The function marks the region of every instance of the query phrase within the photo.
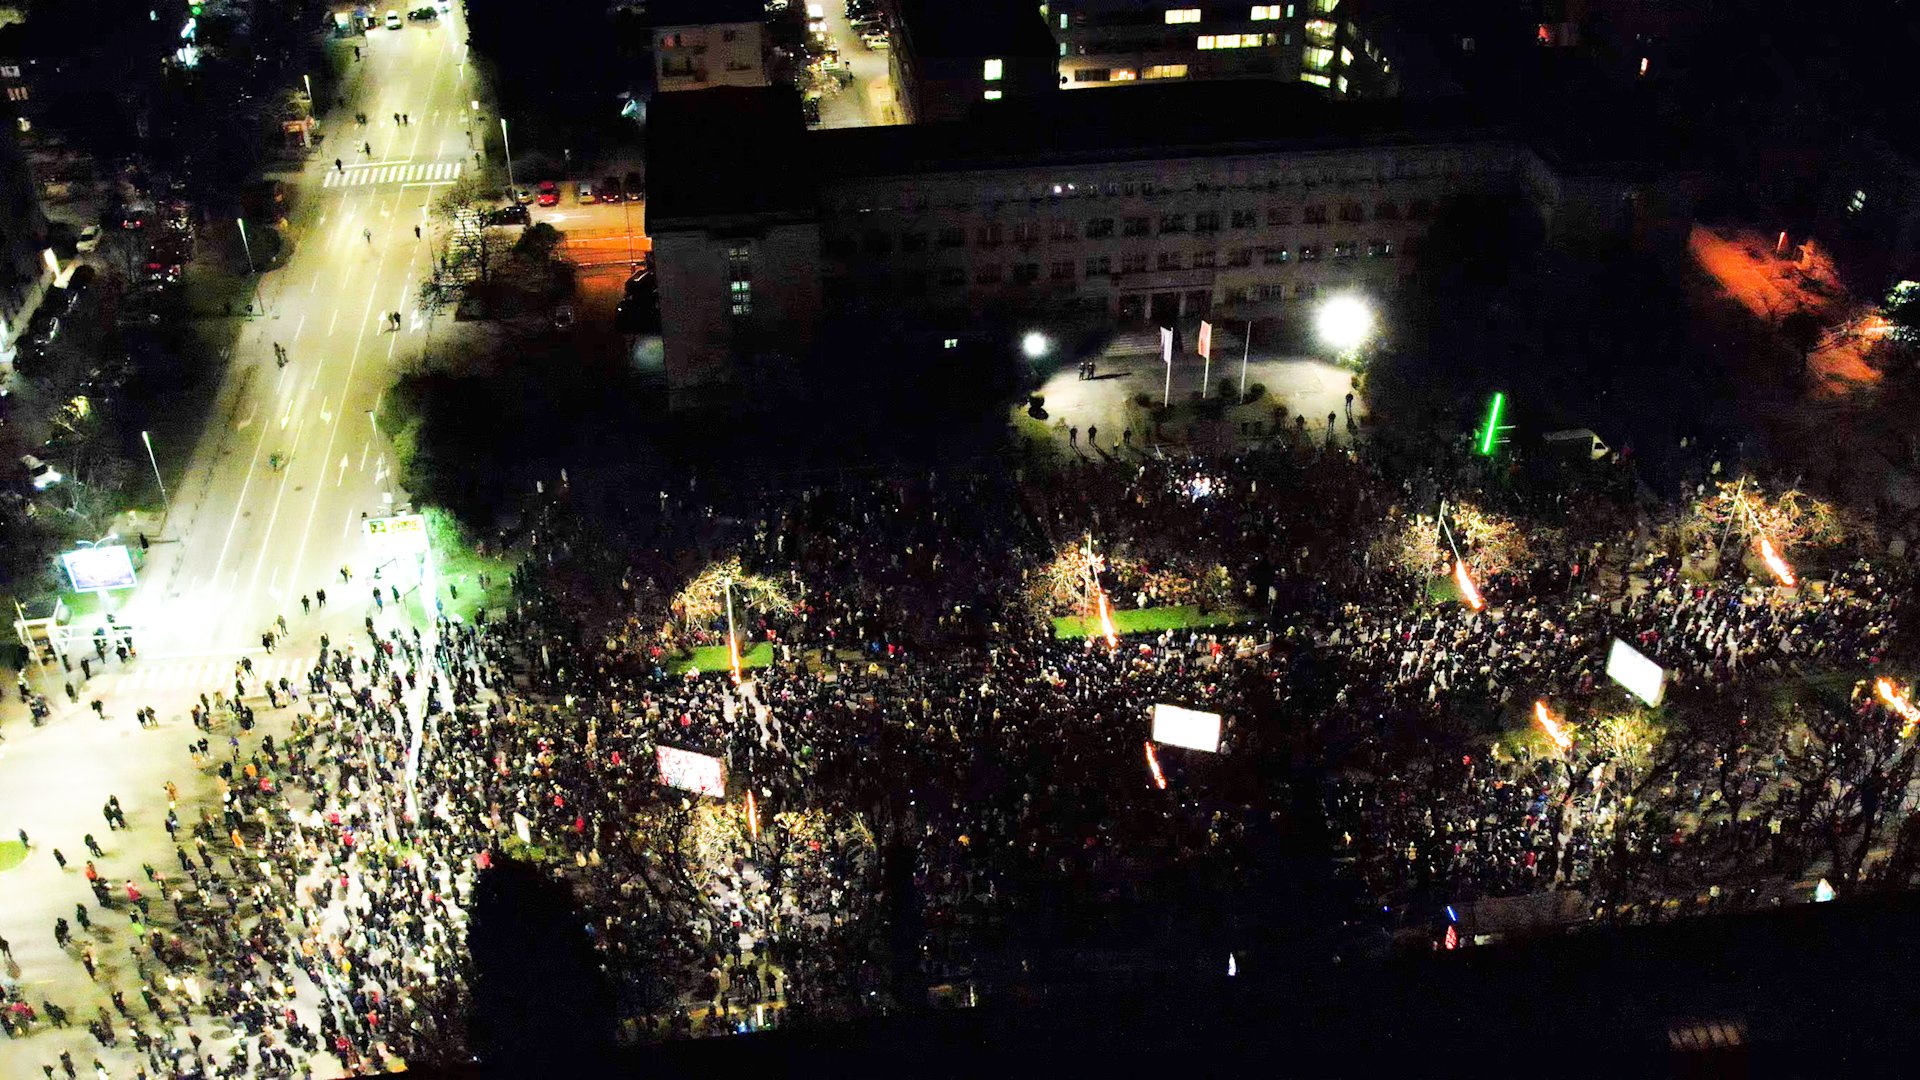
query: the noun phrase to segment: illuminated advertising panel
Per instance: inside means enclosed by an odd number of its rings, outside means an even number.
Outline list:
[[[364,522],[364,529],[370,545],[376,552],[387,555],[420,554],[428,549],[428,538],[424,516],[416,514],[369,519]]]
[[[1616,637],[1612,643],[1606,669],[1607,675],[1650,706],[1660,705],[1664,690],[1664,668]]]
[[[102,591],[135,587],[136,579],[129,551],[124,545],[115,545],[83,548],[60,554],[61,562],[74,591]]]
[[[1154,707],[1152,727],[1152,740],[1161,743],[1210,753],[1218,751],[1222,719],[1219,714],[1203,712],[1158,702]]]
[[[675,788],[724,800],[726,792],[725,764],[718,758],[667,746],[658,746],[657,761],[661,782]]]

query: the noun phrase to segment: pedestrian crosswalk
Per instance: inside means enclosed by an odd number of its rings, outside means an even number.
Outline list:
[[[338,188],[397,183],[450,183],[463,174],[464,160],[448,161],[416,162],[346,166],[344,170],[336,168],[325,175],[323,187]]]
[[[124,668],[116,667],[103,674],[104,678],[116,680],[107,688],[116,693],[150,693],[166,691],[183,691],[191,694],[221,692],[232,694],[238,658],[193,657],[180,659],[134,660]],[[312,656],[249,653],[253,671],[244,678],[249,694],[262,693],[263,679],[277,683],[280,678],[287,678],[297,691],[304,692],[307,674],[312,666]]]

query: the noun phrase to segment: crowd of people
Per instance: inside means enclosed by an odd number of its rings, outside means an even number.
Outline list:
[[[1106,462],[836,478],[831,484],[669,493],[618,540],[555,500],[509,543],[522,558],[509,583],[486,582],[476,617],[413,625],[375,581],[353,641],[320,635],[305,682],[264,687],[241,670],[233,699],[203,699],[183,762],[216,777],[219,803],[129,824],[178,836],[177,862],[95,895],[131,932],[58,931],[76,963],[124,944],[134,976],[90,1022],[102,1049],[132,1047],[136,1075],[290,1075],[324,1057],[351,1069],[458,1055],[474,972],[463,943],[476,883],[497,858],[526,859],[569,887],[614,992],[626,1039],[650,1040],[862,1014],[964,985],[969,993],[1111,964],[1165,966],[1198,942],[1243,942],[1262,919],[1263,891],[1310,855],[1356,891],[1302,917],[1404,931],[1451,903],[1591,887],[1624,874],[1622,853],[1669,849],[1708,825],[1706,786],[1669,783],[1668,835],[1624,798],[1649,768],[1620,746],[1584,738],[1574,752],[1492,738],[1539,698],[1577,713],[1609,691],[1603,664],[1615,637],[1655,659],[1678,689],[1709,693],[1810,668],[1869,671],[1901,633],[1905,574],[1856,556],[1791,594],[1736,572],[1702,581],[1630,537],[1577,534],[1486,586],[1487,610],[1428,599],[1425,583],[1372,563],[1367,544],[1384,512],[1434,484],[1361,455],[1276,449],[1211,460],[1122,456]],[[1220,580],[1228,626],[1063,637],[1027,584],[1057,553],[1095,540],[1131,568],[1090,581],[1121,610],[1160,603],[1167,580]],[[703,563],[726,555],[791,592],[789,607],[731,612],[742,643],[771,645],[771,663],[743,675],[684,668],[683,646],[726,641],[728,616],[687,621],[672,594]],[[1153,705],[1170,702],[1224,717],[1218,753],[1149,745]],[[725,794],[667,787],[662,748],[724,761]],[[15,1036],[86,1010],[21,1000],[2,1013]],[[1771,826],[1736,812],[1711,824],[1715,843],[1750,845]],[[1734,798],[1761,799],[1785,756]]]

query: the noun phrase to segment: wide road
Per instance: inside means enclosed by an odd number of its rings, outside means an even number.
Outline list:
[[[173,517],[126,612],[143,630],[144,651],[162,655],[224,655],[259,644],[276,615],[298,615],[300,597],[326,587],[331,602],[364,601],[372,569],[360,533],[362,515],[381,515],[393,483],[391,459],[372,412],[399,369],[420,355],[436,329],[418,305],[418,287],[432,266],[434,230],[427,208],[444,187],[477,164],[469,143],[476,113],[458,10],[436,21],[408,22],[402,31],[371,30],[347,82],[348,105],[323,112],[324,149],[295,182],[289,259],[259,283],[267,315],[245,324],[234,344],[224,388],[173,503]],[[277,366],[274,346],[284,346],[289,363]],[[343,565],[357,575],[350,586],[340,576]]]

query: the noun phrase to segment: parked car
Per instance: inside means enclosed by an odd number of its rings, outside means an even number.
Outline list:
[[[487,215],[487,224],[496,226],[527,225],[530,221],[530,213],[526,206],[517,204],[494,209]]]
[[[561,304],[554,309],[552,317],[553,326],[559,330],[568,330],[574,325],[574,313],[570,304]]]
[[[398,30],[402,29],[404,24],[397,10],[389,10],[385,16],[385,27],[389,30]]]
[[[76,243],[76,250],[80,252],[91,252],[96,250],[100,245],[103,235],[103,231],[99,225],[87,225],[80,230]]]
[[[863,45],[870,51],[884,51],[890,48],[890,41],[885,33],[868,33],[862,35],[861,40]]]
[[[30,454],[21,456],[20,461],[27,473],[31,484],[36,491],[44,491],[62,481],[64,477],[50,465],[36,456]]]
[[[407,17],[409,21],[418,21],[437,20],[439,13],[433,6],[415,8],[409,12]]]
[[[513,189],[512,195],[515,202],[520,205],[524,206],[530,204],[534,201],[534,196],[532,190],[523,186]]]
[[[593,187],[589,182],[582,181],[577,184],[577,201],[581,204],[592,204],[596,199]]]
[[[560,195],[557,183],[550,180],[539,182],[537,200],[539,206],[555,206],[559,201]]]
[[[627,201],[640,201],[645,199],[645,183],[641,174],[637,171],[630,171],[625,174],[624,185]]]
[[[623,201],[623,194],[619,179],[613,176],[609,176],[603,179],[598,189],[598,197],[601,202],[611,203]]]
[[[119,210],[114,217],[121,229],[129,231],[139,230],[145,227],[148,211],[135,207],[126,207]]]

